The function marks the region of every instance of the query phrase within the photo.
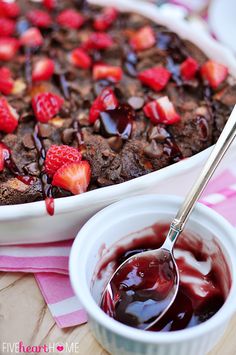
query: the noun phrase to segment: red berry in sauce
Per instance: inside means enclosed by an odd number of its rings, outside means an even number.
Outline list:
[[[14,82],[12,78],[12,74],[10,70],[6,67],[1,67],[0,70],[0,93],[7,95],[11,94],[12,91],[14,86]]]
[[[46,123],[56,115],[60,110],[64,102],[64,100],[59,96],[49,92],[45,92],[47,93],[41,93],[33,97],[32,101],[32,105],[34,113],[38,121],[43,122],[41,123]]]
[[[201,68],[201,74],[204,80],[205,79],[213,89],[217,89],[220,84],[225,80],[228,74],[228,70],[226,66],[223,65],[212,60],[208,60]]]
[[[34,26],[43,28],[47,28],[52,24],[52,20],[50,16],[46,11],[34,9],[34,10],[29,11],[26,15],[27,18]]]
[[[0,1],[0,17],[16,18],[17,17],[20,15],[20,8],[17,3],[18,2],[12,2]]]
[[[70,54],[70,60],[73,65],[79,68],[86,69],[90,68],[92,63],[92,61],[90,57],[83,48],[75,48]]]
[[[52,185],[55,186],[60,187],[71,192],[71,193],[75,195],[80,194],[86,191],[90,182],[91,176],[91,169],[89,163],[86,161],[82,161],[80,162],[68,163],[64,165],[55,173],[53,178]]]
[[[38,81],[49,80],[53,74],[54,72],[54,61],[48,58],[43,58],[39,60],[34,64],[32,74],[32,79],[34,82]]]
[[[131,37],[130,42],[131,47],[136,51],[141,51],[153,47],[156,42],[155,34],[154,33],[153,29],[149,26],[145,26],[138,31]]]
[[[93,79],[96,80],[103,79],[107,79],[116,82],[120,81],[122,78],[123,73],[121,67],[117,66],[113,66],[104,64],[95,64],[93,68]]]
[[[54,10],[52,9],[56,8],[57,4],[57,0],[43,0],[43,3],[44,7],[45,7],[49,10]]]
[[[63,10],[57,17],[57,21],[60,26],[70,29],[78,29],[83,25],[84,21],[84,19],[82,15],[77,11],[73,9],[65,9],[67,10]]]
[[[13,34],[15,30],[15,22],[13,20],[6,18],[0,18],[0,37],[7,37],[13,35]]]
[[[156,100],[152,101],[148,103],[144,106],[144,112],[147,117],[155,124],[159,123],[163,123],[169,125],[177,122],[180,121],[180,117],[178,113],[176,111],[173,104],[166,95]]]
[[[65,145],[52,145],[46,153],[45,168],[46,173],[50,176],[53,176],[60,167],[68,163],[79,162],[82,160],[82,156],[78,149]]]
[[[180,71],[181,75],[184,80],[189,80],[194,79],[199,67],[198,63],[194,58],[190,57],[188,57],[180,66]]]
[[[42,45],[43,43],[43,38],[41,33],[39,29],[35,27],[32,27],[27,30],[21,35],[20,40],[21,44],[28,47],[37,47]]]
[[[0,100],[0,131],[2,131],[6,133],[13,133],[17,127],[18,126],[18,122],[19,116],[15,110],[8,102],[5,97],[1,97]]]
[[[112,89],[110,88],[106,88],[102,90],[102,91],[93,103],[90,109],[89,116],[89,122],[92,124],[98,119],[100,112],[108,110],[112,110],[116,108],[118,105],[118,101]]]
[[[9,37],[3,37],[5,38],[0,38],[0,60],[4,61],[8,61],[12,59],[14,57],[18,50],[20,45],[19,41],[17,39]]]
[[[157,66],[152,68],[143,71],[138,74],[138,77],[141,82],[146,85],[150,87],[154,90],[156,91],[160,91],[165,88],[169,80],[171,75],[169,71],[165,68],[161,66]]]
[[[108,48],[112,46],[113,45],[113,41],[111,36],[109,34],[101,32],[93,32],[88,38],[83,45],[85,49],[96,49],[100,50]]]
[[[111,7],[105,7],[100,14],[96,16],[96,17],[93,24],[94,29],[98,31],[104,31],[108,29],[113,23],[116,19],[118,15],[118,11],[115,8]]]

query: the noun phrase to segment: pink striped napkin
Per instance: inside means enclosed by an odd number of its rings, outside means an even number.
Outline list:
[[[43,296],[58,326],[62,328],[73,326],[86,322],[86,315],[79,302],[75,296],[71,287],[68,275],[68,261],[72,240],[69,241],[45,244],[17,246],[2,246],[0,249],[0,270],[11,272],[31,272],[35,274],[35,277]],[[201,202],[214,209],[229,220],[232,224],[236,226],[236,217],[235,213],[236,199],[236,170],[227,170],[213,181],[208,187],[201,200]]]

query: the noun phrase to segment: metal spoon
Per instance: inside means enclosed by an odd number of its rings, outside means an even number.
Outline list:
[[[179,286],[179,271],[173,253],[174,244],[181,233],[196,202],[203,191],[218,165],[231,144],[236,135],[236,104],[222,132],[198,178],[186,197],[170,226],[169,231],[164,243],[161,248],[154,250],[143,252],[130,257],[117,268],[111,277],[102,296],[101,307],[111,316],[123,323],[140,329],[147,330],[155,325],[167,311],[173,303],[176,297]]]

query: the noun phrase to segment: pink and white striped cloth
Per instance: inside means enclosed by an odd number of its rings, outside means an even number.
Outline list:
[[[35,277],[43,296],[58,326],[62,328],[78,325],[87,321],[86,315],[73,292],[68,275],[68,262],[70,250],[73,240],[68,241],[45,244],[17,246],[2,246],[0,249],[0,270],[11,272],[31,272],[35,274]],[[236,170],[227,170],[222,174],[210,183],[206,191],[201,200],[201,202],[214,209],[229,220],[232,224],[236,226],[236,216],[235,212],[236,202]]]

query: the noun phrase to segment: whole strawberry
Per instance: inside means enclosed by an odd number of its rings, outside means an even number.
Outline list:
[[[6,99],[7,98],[1,97],[0,100],[0,131],[2,131],[6,133],[10,133],[14,132],[18,125],[18,121],[19,117],[17,113],[13,107],[11,106],[10,105]]]
[[[46,156],[45,165],[45,170],[46,172],[49,176],[53,176],[59,168],[68,163],[79,162],[81,161],[82,157],[81,153],[76,148],[65,145],[52,145],[47,152]]]
[[[32,104],[33,110],[38,121],[43,122],[41,123],[46,123],[56,115],[60,110],[64,102],[64,100],[59,96],[49,92],[45,92],[37,95],[33,97],[32,102]]]

